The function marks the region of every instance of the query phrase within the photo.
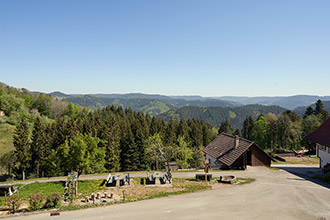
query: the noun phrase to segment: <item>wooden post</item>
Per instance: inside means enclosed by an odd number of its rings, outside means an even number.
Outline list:
[[[207,182],[207,175],[209,167],[209,162],[207,159],[204,163],[204,167],[205,177],[205,182]]]

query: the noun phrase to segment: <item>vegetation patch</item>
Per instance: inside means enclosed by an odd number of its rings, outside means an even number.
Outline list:
[[[1,123],[0,124],[0,153],[3,154],[9,152],[9,151],[14,149],[13,142],[13,135],[15,128],[15,126],[9,124]]]
[[[277,170],[275,171],[281,170],[279,168],[275,167],[266,167],[271,170]]]
[[[206,183],[192,178],[173,178],[173,181],[171,185],[167,184],[158,186],[150,185],[141,185],[141,178],[133,178],[132,185],[128,185],[123,187],[109,187],[101,186],[104,179],[80,181],[78,181],[78,196],[75,201],[68,203],[59,207],[60,196],[63,194],[65,182],[64,181],[54,182],[37,182],[25,185],[20,185],[21,187],[18,194],[15,195],[15,198],[19,196],[18,204],[20,204],[22,208],[27,208],[29,211],[55,207],[58,207],[63,211],[66,210],[74,210],[108,205],[120,202],[130,202],[163,197],[206,190],[213,188],[218,188],[227,185],[218,182],[216,178],[212,178],[210,182]],[[113,195],[114,200],[108,200],[105,202],[99,202],[94,204],[91,202],[87,203],[83,202],[85,197],[99,192],[104,196],[105,192]],[[231,185],[240,185],[253,182],[255,179],[247,178],[238,178],[236,182]],[[5,205],[4,197],[0,197],[1,201],[1,205]],[[123,195],[125,195],[125,201],[123,201]]]
[[[304,156],[300,157],[285,157],[285,160],[287,161],[282,161],[276,160],[276,162],[272,162],[272,164],[318,164],[320,163],[320,159],[318,157],[314,156]]]
[[[319,176],[315,176],[312,178],[320,180],[329,184],[330,184],[330,175],[317,175]]]
[[[248,184],[253,182],[256,180],[253,178],[237,178],[237,180],[236,184],[239,185]]]

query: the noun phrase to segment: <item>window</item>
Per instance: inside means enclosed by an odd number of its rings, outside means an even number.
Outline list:
[[[330,153],[330,147],[326,147],[328,148],[328,153]]]
[[[326,151],[326,147],[322,145],[320,145],[320,149],[324,151]]]

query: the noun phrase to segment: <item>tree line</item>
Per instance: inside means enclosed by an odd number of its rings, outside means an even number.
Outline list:
[[[262,148],[272,152],[278,149],[287,149],[298,150],[304,148],[314,151],[315,149],[315,143],[306,140],[303,138],[316,129],[329,117],[329,113],[324,108],[322,101],[318,100],[315,104],[315,108],[309,107],[308,106],[303,116],[297,115],[294,111],[287,110],[282,113],[277,115],[270,113],[265,115],[261,114],[255,121],[251,116],[246,118],[244,121],[242,129],[238,129],[234,130],[231,126],[228,120],[221,122],[219,132],[225,132],[231,134],[238,135],[242,137],[255,142]]]
[[[142,112],[135,112],[128,108],[124,109],[121,107],[109,106],[103,109],[92,111],[87,114],[70,117],[65,116],[57,118],[54,122],[50,122],[38,116],[31,126],[23,119],[16,128],[14,134],[14,150],[3,156],[8,172],[15,175],[19,178],[34,177],[66,175],[70,171],[74,170],[81,174],[124,171],[157,169],[165,166],[163,158],[156,155],[151,141],[156,139],[163,148],[165,153],[172,149],[173,154],[170,159],[177,159],[180,168],[201,167],[204,160],[203,148],[217,135],[217,129],[201,120],[194,119],[177,121],[173,120],[167,123],[162,119],[158,119]]]

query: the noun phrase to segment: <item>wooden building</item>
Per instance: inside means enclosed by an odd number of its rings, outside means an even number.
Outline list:
[[[324,172],[329,172],[330,170],[330,118],[328,118],[320,127],[313,132],[304,138],[308,140],[316,143],[316,151],[317,155],[320,159],[320,168],[322,168]]]
[[[203,150],[206,155],[206,159],[209,160],[211,168],[230,169],[246,169],[247,165],[254,166],[271,166],[271,157],[267,154],[259,147],[253,142],[239,137],[230,135],[225,133],[222,133],[217,137],[208,145]]]

